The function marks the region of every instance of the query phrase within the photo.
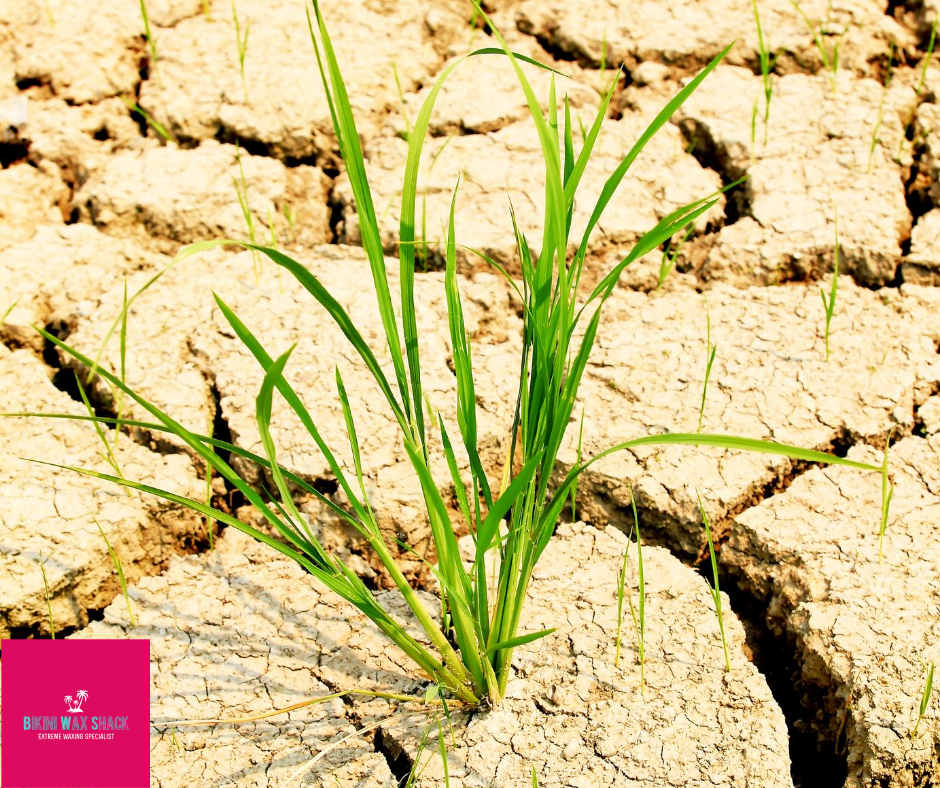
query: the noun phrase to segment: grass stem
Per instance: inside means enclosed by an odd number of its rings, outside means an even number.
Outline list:
[[[704,298],[706,317],[706,362],[705,373],[699,410],[697,431],[701,432],[708,385],[717,350],[717,343],[713,345],[711,341],[710,320],[710,316],[707,297]]]
[[[51,637],[54,640],[56,636],[51,605],[51,600],[50,593],[44,566],[45,561],[44,561],[41,550],[39,554],[40,566],[43,580],[45,600],[46,601]]]
[[[128,593],[126,580],[123,571],[121,561],[113,549],[97,518],[93,519],[105,543],[110,555],[113,564],[119,579],[121,590],[127,606],[131,627],[137,627],[136,620],[130,598]]]
[[[706,533],[713,578],[710,590],[713,601],[718,622],[724,657],[726,672],[731,672],[731,665],[725,633],[723,618],[722,603],[719,584],[718,567],[710,523],[700,494],[696,491],[700,511]]]
[[[830,329],[836,303],[840,262],[840,246],[838,226],[838,215],[835,219],[835,241],[833,270],[829,296],[821,287],[820,293],[824,307],[825,321],[825,361],[828,362],[830,358]]]
[[[926,713],[929,703],[932,691],[934,675],[935,665],[933,661],[931,661],[927,670],[924,689],[920,703],[918,717],[914,727],[911,732],[910,737],[912,741],[916,738],[919,727]]]

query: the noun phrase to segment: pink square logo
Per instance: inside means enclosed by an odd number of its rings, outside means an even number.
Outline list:
[[[0,787],[5,788],[149,788],[150,672],[150,640],[67,640],[3,640],[0,670],[2,677],[2,707],[0,711],[2,746],[0,753]]]

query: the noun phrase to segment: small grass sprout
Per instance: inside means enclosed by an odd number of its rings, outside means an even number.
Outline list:
[[[137,103],[122,95],[122,101],[132,113],[139,115],[155,133],[165,141],[176,141],[175,136],[170,132],[162,124],[157,121]]]
[[[418,257],[422,270],[427,271],[429,263],[429,249],[427,229],[427,199],[429,191],[429,184],[426,184],[422,191],[421,206],[421,240],[418,249]],[[453,138],[453,135],[447,137],[443,143],[432,156],[428,169],[428,181],[430,179],[436,164]]]
[[[146,0],[139,0],[139,6],[144,28],[144,35],[150,54],[151,65],[156,67],[158,59],[157,43],[152,33],[146,2]]]
[[[769,120],[773,89],[772,72],[776,62],[776,55],[771,54],[764,36],[759,14],[757,0],[752,0],[752,6],[758,40],[758,49],[764,99],[763,124],[764,134],[763,143],[767,144]],[[757,102],[755,102],[752,118],[752,147],[755,143],[756,131]]]
[[[97,435],[103,446],[103,455],[105,460],[117,476],[123,479],[124,477],[119,464],[113,451],[111,443],[105,433],[100,420],[95,418],[95,411],[91,404],[80,377],[76,371],[75,376],[75,381],[83,403],[85,407],[89,417],[93,424]],[[130,493],[129,489],[125,488],[129,495]]]
[[[926,713],[932,693],[935,665],[934,661],[931,661],[927,670],[925,683],[919,707],[918,717],[914,727],[911,732],[910,737],[912,741],[916,738],[919,727]]]
[[[114,567],[119,579],[122,594],[125,600],[128,610],[130,623],[133,628],[137,626],[134,612],[128,592],[127,585],[120,559],[112,547],[106,535],[97,519],[93,519],[105,543],[111,558]]]
[[[726,638],[723,618],[722,603],[719,584],[718,567],[711,526],[702,499],[697,489],[696,494],[702,519],[705,529],[712,571],[712,582],[709,589],[714,603],[715,611],[718,622],[724,656],[726,672],[731,672],[731,665]]]
[[[3,313],[0,317],[0,328],[5,324],[6,320],[12,312],[16,307],[18,303],[19,299],[15,299],[10,305]]]
[[[662,254],[658,276],[657,286],[656,289],[659,290],[674,268],[677,257],[682,247],[691,237],[694,232],[694,228],[690,226],[676,243],[671,239],[667,244]]]
[[[237,12],[236,1],[232,0],[232,15],[236,38],[238,63],[245,105],[249,103],[245,65],[248,40],[250,29],[250,20],[246,22],[244,28],[242,28]]]
[[[642,551],[642,540],[635,500],[635,494],[630,484],[630,496],[636,537],[638,569],[638,603],[637,608],[638,616],[634,619],[634,623],[637,641],[637,657],[640,668],[640,683],[641,695],[645,690],[646,614],[646,595],[645,578]]]
[[[629,555],[629,541],[624,554],[618,579],[617,598],[617,619],[615,641],[615,666],[619,666],[622,637],[623,605],[625,594],[626,572]]]
[[[889,453],[891,440],[895,429],[891,429],[887,438],[881,469],[881,516],[879,530],[879,541],[878,560],[880,564],[883,559],[884,538],[887,530],[890,514],[890,507],[894,492],[894,486],[889,479]]]
[[[288,243],[291,244],[296,240],[296,214],[292,206],[287,203],[283,203],[283,213],[288,225],[288,232],[289,236]]]
[[[713,344],[711,341],[710,320],[710,315],[707,298],[704,298],[706,318],[706,360],[705,373],[699,410],[697,432],[701,432],[708,385],[717,350],[717,343]]]
[[[393,60],[391,66],[394,80],[396,87],[399,100],[401,107],[402,117],[405,125],[405,129],[401,136],[402,139],[407,142],[411,132],[411,124],[408,112],[407,105],[396,64]]]
[[[584,429],[584,418],[585,412],[582,406],[576,460],[577,464],[580,465],[582,460],[582,452]],[[572,522],[577,522],[576,504],[578,484],[576,479],[571,488],[571,514]]]
[[[206,492],[205,502],[207,509],[211,509],[213,490],[212,491],[213,469],[212,465],[207,463],[205,472]],[[210,552],[214,552],[214,533],[216,520],[208,514],[205,517],[207,532],[208,543]],[[214,423],[214,419],[210,419],[208,426],[207,435],[210,439],[213,437]],[[215,447],[210,443],[207,447],[209,451],[215,452]]]
[[[823,40],[831,34],[828,28],[828,20],[831,15],[832,5],[830,0],[828,7],[826,24],[821,21],[818,25],[814,24],[795,0],[788,0],[790,2],[809,28],[813,36],[814,42],[829,80],[831,89],[834,94],[837,88],[837,79],[839,64],[839,53],[842,36],[836,37],[830,49]]]
[[[261,262],[257,251],[254,247],[257,241],[254,218],[250,206],[247,183],[242,160],[242,152],[237,140],[235,156],[238,169],[238,177],[233,176],[233,184],[235,188],[238,201],[246,226],[249,239],[252,245],[251,252],[256,281],[260,278]]]
[[[867,162],[866,173],[871,173],[874,157],[875,150],[880,140],[879,134],[883,124],[885,103],[889,92],[895,55],[895,43],[891,42],[888,62],[886,70],[885,79],[880,100],[875,124],[872,132],[868,158]]]
[[[830,358],[830,330],[835,308],[838,288],[838,281],[840,262],[840,246],[838,228],[838,217],[835,221],[835,240],[832,279],[828,296],[823,288],[819,289],[824,308],[825,322],[825,361],[828,362]]]
[[[923,88],[926,79],[926,75],[933,56],[936,41],[937,27],[940,17],[934,19],[931,29],[926,53],[921,66],[919,78],[915,90],[915,97],[919,101]],[[913,116],[906,124],[899,143],[897,158],[900,162],[908,135],[913,121]]]
[[[613,79],[576,153],[568,109],[560,125],[553,75],[545,114],[519,62],[535,62],[512,52],[477,0],[473,6],[499,44],[452,60],[433,83],[412,123],[403,179],[395,286],[390,282],[379,223],[350,99],[318,1],[314,0],[308,25],[338,144],[355,202],[381,328],[382,362],[353,319],[314,273],[283,251],[249,241],[205,240],[182,249],[173,264],[213,247],[234,244],[258,252],[289,272],[341,331],[373,381],[391,422],[398,425],[401,451],[422,490],[444,607],[440,616],[433,612],[399,566],[389,538],[380,527],[366,485],[353,412],[337,368],[336,383],[352,465],[342,463],[322,434],[317,415],[308,408],[285,374],[293,348],[273,355],[218,294],[215,305],[264,373],[254,404],[262,454],[206,435],[193,433],[105,368],[48,331],[39,331],[50,343],[132,398],[153,420],[135,423],[143,429],[171,433],[237,491],[267,523],[264,531],[224,510],[168,490],[85,468],[60,466],[171,501],[237,529],[299,564],[317,581],[363,613],[439,691],[440,699],[470,708],[498,706],[506,694],[514,651],[550,634],[550,629],[519,636],[531,579],[559,521],[574,482],[593,465],[611,454],[645,446],[702,446],[751,451],[878,472],[878,466],[799,447],[727,434],[677,433],[642,435],[607,448],[563,471],[558,462],[606,304],[626,267],[683,231],[717,202],[705,197],[664,216],[592,287],[580,282],[590,240],[606,208],[646,144],[727,55],[727,47],[675,94],[619,162],[595,202],[586,227],[573,238],[570,218],[616,84]],[[444,290],[456,388],[456,430],[427,406],[416,294],[418,169],[435,102],[447,78],[462,62],[481,56],[503,56],[517,75],[540,143],[545,179],[543,235],[531,245],[511,213],[521,274],[518,282],[496,267],[521,298],[523,327],[506,457],[513,459],[492,481],[485,470],[478,446],[477,386],[457,271],[456,210],[458,191],[454,190],[444,238]],[[312,496],[365,540],[422,634],[417,638],[349,566],[320,543],[293,501],[294,489]],[[280,464],[271,425],[275,394],[295,414],[328,465],[343,507]],[[641,601],[637,629],[643,687],[645,651],[645,587],[640,530],[636,521]],[[255,464],[272,482],[270,491],[257,489],[229,464],[229,457]],[[473,537],[472,555],[465,563],[452,520]],[[455,489],[459,512],[447,503],[441,489]],[[467,460],[467,475],[457,472],[456,445]],[[447,464],[432,462],[436,445],[443,445]],[[336,365],[350,363],[341,352]]]
[[[41,550],[39,556],[40,565],[44,588],[44,593],[46,604],[51,635],[51,639],[55,640],[55,628],[53,618],[50,593],[44,566],[45,562]]]

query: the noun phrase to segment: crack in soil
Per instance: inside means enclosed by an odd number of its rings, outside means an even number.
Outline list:
[[[846,740],[842,738],[843,726],[837,723],[834,710],[846,708],[843,688],[837,685],[826,687],[806,682],[802,677],[802,659],[798,642],[772,614],[769,608],[770,599],[760,598],[721,562],[721,548],[730,536],[730,527],[735,517],[772,496],[786,491],[798,477],[822,464],[809,462],[793,462],[788,472],[754,489],[719,520],[712,523],[716,556],[719,562],[719,584],[731,601],[730,611],[738,617],[744,627],[750,660],[765,678],[774,697],[784,714],[788,728],[792,779],[796,788],[841,788],[846,778],[848,769]],[[712,578],[710,559],[706,548],[694,558],[677,546],[666,517],[655,510],[638,506],[638,513],[644,528],[644,541],[670,550],[672,554],[697,571],[711,584]],[[848,431],[843,429],[827,449],[841,458],[858,442]],[[632,514],[624,510],[623,518],[609,522],[627,534],[632,524]]]

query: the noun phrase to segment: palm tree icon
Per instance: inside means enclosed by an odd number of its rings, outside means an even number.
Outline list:
[[[64,697],[64,701],[68,704],[70,712],[71,711],[73,711],[71,701],[72,701],[72,697],[71,695],[67,695]]]
[[[77,702],[76,706],[72,711],[80,712],[82,703],[88,698],[88,692],[84,690],[81,690],[76,693]]]

